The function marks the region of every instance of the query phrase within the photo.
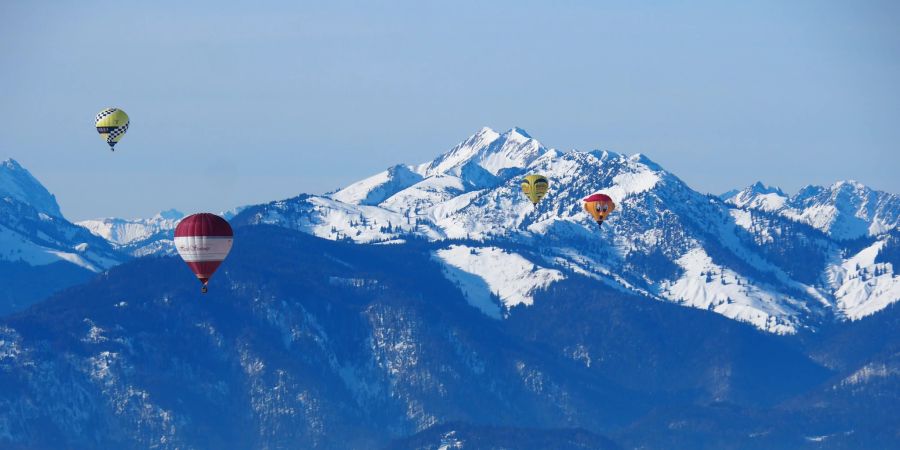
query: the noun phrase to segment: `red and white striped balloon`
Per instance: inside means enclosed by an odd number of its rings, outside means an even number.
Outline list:
[[[208,281],[231,250],[233,242],[233,230],[226,220],[216,215],[208,213],[200,213],[188,216],[181,220],[175,230],[174,242],[178,253],[202,283],[202,292],[206,294]]]

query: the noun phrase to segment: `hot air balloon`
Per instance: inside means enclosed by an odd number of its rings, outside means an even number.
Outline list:
[[[233,244],[233,230],[226,220],[216,215],[208,213],[200,213],[187,216],[179,222],[175,230],[174,244],[179,254],[202,284],[202,292],[207,293],[207,284],[210,278],[227,256]]]
[[[584,208],[594,219],[601,227],[606,218],[615,208],[615,203],[608,195],[596,193],[584,199]]]
[[[122,138],[126,132],[129,126],[129,117],[123,110],[115,108],[106,108],[97,114],[95,124],[96,129],[102,138],[107,142],[110,147],[111,151],[114,151],[114,147]]]
[[[533,174],[525,177],[521,184],[523,193],[527,196],[534,206],[545,196],[549,188],[549,182],[547,178],[541,175]]]

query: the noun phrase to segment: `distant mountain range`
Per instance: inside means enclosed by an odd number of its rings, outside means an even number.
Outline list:
[[[853,181],[838,181],[830,187],[806,186],[793,196],[789,196],[779,189],[766,186],[759,182],[740,191],[733,191],[721,196],[725,201],[737,207],[777,213],[785,217],[808,224],[825,232],[834,239],[849,240],[870,236],[882,235],[896,229],[900,224],[900,196],[873,190],[860,183]]]
[[[622,155],[607,151],[565,152],[547,148],[518,127],[500,134],[486,127],[429,163],[397,166],[327,195],[306,195],[242,208],[227,215],[235,229],[235,246],[203,297],[189,271],[171,251],[171,230],[183,214],[172,210],[148,219],[100,219],[75,225],[62,218],[54,197],[13,160],[0,164],[0,265],[8,315],[0,320],[0,448],[545,448],[554,443],[564,448],[892,448],[900,445],[900,310],[894,306],[900,297],[900,243],[896,196],[844,181],[827,188],[807,187],[793,197],[759,184],[720,197],[697,192],[644,155]],[[619,206],[600,229],[582,210],[581,199],[596,191],[610,195]],[[540,173],[552,180],[549,195],[535,207],[520,193],[519,180],[525,173]]]
[[[900,196],[872,190],[856,182],[839,182],[828,188],[808,186],[792,197],[760,183],[718,198],[695,191],[644,155],[626,156],[607,151],[563,152],[548,148],[517,127],[501,134],[485,127],[434,160],[417,166],[398,165],[328,195],[305,195],[233,211],[228,217],[237,225],[274,224],[327,238],[365,243],[398,242],[417,237],[449,244],[433,256],[444,263],[448,277],[461,284],[474,305],[481,305],[486,314],[497,317],[511,306],[531,301],[533,291],[578,272],[620,288],[661,300],[714,311],[774,333],[791,333],[835,320],[860,318],[873,313],[900,299],[900,279],[891,263],[900,231]],[[183,214],[173,209],[149,219],[98,219],[78,223],[104,239],[118,253],[116,263],[130,256],[171,253],[171,230]],[[608,193],[620,207],[600,230],[581,209],[581,198],[595,192]],[[54,198],[21,168],[29,181],[0,184],[31,187],[5,190],[13,197],[60,215]],[[519,179],[525,173],[542,173],[551,179],[550,194],[534,209],[520,192]],[[502,300],[500,308],[489,302],[494,293]],[[73,249],[81,243],[65,242]]]
[[[105,239],[118,249],[134,256],[142,256],[150,254],[169,253],[174,250],[172,233],[180,219],[184,217],[183,213],[173,209],[162,212],[148,219],[134,219],[106,218],[80,221],[75,224],[88,229],[94,234]]]

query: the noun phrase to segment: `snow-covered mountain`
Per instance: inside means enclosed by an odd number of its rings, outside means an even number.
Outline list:
[[[491,316],[497,316],[489,299],[505,308],[524,302],[521,286],[531,286],[536,273],[576,273],[587,275],[618,288],[691,307],[708,309],[774,333],[792,333],[837,317],[859,318],[897,300],[892,287],[900,283],[891,266],[884,266],[880,289],[847,289],[835,271],[852,258],[832,237],[802,223],[801,218],[778,215],[784,194],[779,190],[759,185],[733,196],[729,203],[694,190],[644,155],[623,155],[608,151],[564,152],[547,148],[518,127],[500,134],[486,127],[432,161],[418,165],[400,165],[326,196],[307,195],[251,207],[235,218],[237,224],[276,224],[331,239],[344,239],[362,243],[399,242],[414,236],[444,244],[434,255],[446,264],[447,276],[459,283],[473,303]],[[601,229],[582,211],[582,197],[601,191],[611,196],[620,207]],[[535,209],[520,192],[520,174],[541,172],[551,180],[550,193]],[[893,197],[875,195],[880,207],[861,206],[886,227]],[[498,254],[511,255],[505,260],[529,262],[495,274],[485,268],[498,266]],[[453,246],[456,241],[469,247],[467,252]],[[797,200],[817,197],[808,193]]]
[[[127,219],[112,217],[92,219],[76,222],[76,224],[87,229],[93,234],[106,240],[115,248],[120,251],[136,257],[151,255],[175,254],[173,231],[185,214],[175,209],[171,209],[161,212],[149,218],[141,218]],[[229,221],[245,207],[237,207],[217,214]]]
[[[54,217],[63,217],[55,197],[46,188],[15,160],[9,159],[0,162],[0,199],[7,200],[29,205],[38,212]]]
[[[245,226],[206,297],[199,294],[195,280],[177,257],[135,258],[94,281],[68,290],[22,313],[0,319],[0,448],[158,449],[283,448],[372,449],[412,436],[413,441],[399,448],[435,448],[428,444],[464,442],[464,448],[592,448],[605,434],[634,448],[729,448],[793,448],[807,436],[854,431],[846,448],[895,448],[898,436],[866,429],[875,414],[881,423],[896,423],[897,408],[878,408],[897,400],[896,377],[886,376],[884,386],[854,375],[853,399],[862,405],[832,399],[851,389],[822,386],[832,373],[799,351],[804,340],[767,335],[716,314],[650,300],[571,274],[536,292],[498,293],[527,299],[501,321],[469,306],[437,258],[495,263],[489,282],[500,281],[529,264],[505,250],[453,247],[435,257],[433,243],[413,242],[406,245],[358,245],[324,240],[291,230],[269,226]],[[855,362],[836,354],[842,379],[867,367],[882,368],[880,359]],[[887,331],[853,340],[857,349],[891,340]],[[825,395],[814,403],[797,397],[811,391]],[[556,272],[536,270],[538,280],[552,281]]]
[[[170,209],[159,213],[150,218],[140,219],[102,218],[76,222],[76,224],[87,229],[92,233],[105,239],[118,248],[135,256],[142,256],[147,254],[168,253],[174,250],[172,232],[184,215],[183,213],[174,209]]]
[[[148,238],[161,231],[173,230],[184,214],[174,209],[170,209],[159,213],[148,219],[130,219],[111,218],[95,219],[76,222],[76,224],[86,228],[95,234],[102,237],[111,242],[121,245],[125,245]]]
[[[742,190],[734,190],[722,195],[723,200],[740,208],[757,209],[770,212],[778,211],[782,209],[789,198],[781,189],[765,185],[761,182],[757,182],[752,185]]]
[[[827,188],[808,187],[793,197],[759,183],[721,199],[696,191],[644,155],[625,155],[602,150],[565,152],[546,147],[519,127],[500,133],[484,127],[434,160],[416,165],[400,164],[327,195],[304,195],[234,211],[233,225],[274,224],[330,239],[367,243],[394,243],[422,239],[436,243],[433,255],[474,306],[492,318],[504,318],[511,308],[530,304],[535,293],[573,274],[584,275],[621,290],[685,306],[709,310],[774,333],[792,333],[837,319],[859,319],[899,300],[900,278],[890,260],[898,249],[888,244],[887,233],[898,224],[898,197],[847,181]],[[181,214],[169,211],[148,219],[100,219],[79,223],[110,242],[113,248],[136,256],[171,252],[171,231]],[[581,199],[597,191],[610,195],[619,206],[601,229],[583,212]],[[520,177],[527,173],[542,173],[552,181],[549,195],[534,208],[520,192]],[[59,211],[45,189],[35,203],[53,202],[45,209]],[[848,246],[846,238],[869,235],[870,241]],[[43,190],[26,184],[17,193]]]
[[[900,231],[848,242],[772,211],[738,207],[697,192],[645,156],[598,151],[566,153],[544,148],[517,129],[503,134],[484,131],[443,170],[431,163],[391,170],[356,187],[354,196],[308,195],[246,208],[231,219],[238,237],[206,296],[199,294],[196,280],[177,256],[135,258],[17,314],[0,317],[0,448],[404,448],[868,448],[898,448],[900,416],[900,308],[885,307],[897,299],[895,268],[900,266]],[[7,195],[0,206],[0,224],[12,223],[29,240],[70,233],[111,245],[63,219],[39,221],[46,214]],[[0,262],[0,297],[15,280],[32,291],[57,277],[46,270],[19,277],[25,262]],[[581,210],[581,197],[598,190],[610,194],[620,206],[600,229]],[[551,193],[535,208],[517,190],[521,174],[537,170],[552,179]],[[799,336],[770,336],[740,321],[774,333],[798,332]]]
[[[0,314],[22,308],[57,290],[85,280],[93,274],[123,262],[128,258],[114,250],[107,241],[68,221],[63,217],[55,198],[24,168],[11,158],[0,163],[0,287]]]
[[[0,260],[12,262],[22,262],[32,266],[46,265],[61,261],[65,261],[94,272],[102,271],[119,263],[123,260],[103,239],[99,239],[63,218],[55,198],[25,169],[14,160],[10,159],[0,163]]]
[[[878,236],[900,226],[900,196],[872,189],[855,181],[839,181],[829,187],[815,186],[806,186],[793,196],[789,196],[779,189],[765,186],[759,182],[740,191],[723,194],[723,199],[728,203],[741,208],[762,210],[776,213],[797,221],[803,222],[823,231],[838,240],[856,239],[867,236]]]

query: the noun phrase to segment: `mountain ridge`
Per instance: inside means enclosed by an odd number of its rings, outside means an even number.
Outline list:
[[[446,242],[448,246],[470,240],[478,241],[468,250],[480,256],[464,264],[470,271],[460,270],[462,261],[441,257],[449,276],[480,281],[467,284],[472,302],[482,302],[494,292],[516,292],[531,272],[491,273],[492,248],[520,247],[520,256],[540,273],[578,273],[655,299],[713,311],[775,333],[792,333],[830,321],[863,318],[897,301],[900,280],[892,262],[897,248],[889,244],[885,233],[861,237],[851,243],[834,234],[847,227],[825,227],[781,208],[788,201],[783,191],[758,183],[724,200],[694,190],[644,154],[625,155],[605,150],[563,152],[545,146],[519,127],[501,133],[485,127],[431,161],[417,165],[400,164],[330,194],[300,196],[235,210],[234,224],[275,224],[327,238],[365,243],[401,243],[414,237]],[[135,256],[172,253],[171,231],[178,219],[158,217],[149,219],[102,219],[80,223],[107,239],[115,250]],[[839,211],[826,217],[846,217],[835,206],[835,200],[849,194],[855,208],[861,195],[880,199],[882,206],[867,228],[877,231],[900,219],[900,208],[893,208],[897,196],[872,191],[856,182],[835,183],[830,189],[809,187],[794,196],[808,211]],[[600,230],[581,209],[581,199],[597,191],[610,195],[620,206]],[[534,208],[520,193],[519,176],[529,172],[543,173],[551,179],[550,194]],[[511,305],[530,296],[505,299]]]
[[[776,333],[792,333],[821,321],[823,314],[856,319],[896,300],[891,294],[900,281],[891,268],[882,275],[883,288],[874,291],[846,285],[850,277],[834,276],[853,255],[843,255],[842,243],[796,223],[795,218],[764,209],[732,204],[695,191],[644,154],[626,155],[601,150],[559,152],[513,130],[502,133],[483,128],[431,162],[415,166],[396,166],[421,176],[395,183],[388,172],[381,172],[377,188],[381,202],[342,202],[351,198],[366,198],[365,184],[356,184],[327,196],[308,195],[251,207],[235,218],[240,223],[277,224],[332,239],[348,239],[357,242],[401,241],[411,235],[442,241],[474,239],[540,246],[549,238],[556,255],[536,262],[539,267],[561,263],[659,299],[712,310]],[[581,210],[580,199],[599,190],[609,195],[621,206],[607,226],[597,232],[596,227]],[[527,172],[542,173],[551,179],[551,193],[534,209],[519,193],[518,176]],[[666,276],[650,280],[644,272],[664,274],[632,263],[652,255],[665,255]],[[495,178],[480,185],[469,182],[460,168],[479,166]],[[527,155],[518,163],[493,166],[493,153]],[[809,261],[804,265],[774,246],[791,246]],[[784,192],[758,183],[756,189],[775,196]],[[595,248],[598,238],[613,245],[605,249]],[[795,241],[777,235],[788,231]]]

